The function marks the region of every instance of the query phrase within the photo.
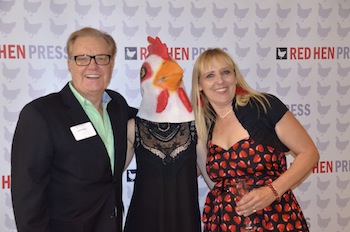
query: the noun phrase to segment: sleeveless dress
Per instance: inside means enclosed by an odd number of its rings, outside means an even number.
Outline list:
[[[213,181],[217,182],[214,188],[208,193],[203,211],[202,218],[204,225],[204,232],[243,231],[247,220],[253,221],[257,232],[268,231],[309,231],[307,225],[306,221],[296,198],[290,189],[283,194],[280,201],[275,201],[269,206],[252,214],[249,219],[237,214],[235,210],[236,204],[236,200],[240,199],[242,190],[241,186],[242,180],[248,188],[248,191],[253,188],[258,188],[270,183],[287,170],[286,157],[282,145],[270,138],[266,140],[269,137],[274,137],[271,132],[261,132],[261,129],[268,131],[269,126],[265,126],[263,122],[268,122],[274,126],[284,114],[286,110],[284,105],[277,99],[273,96],[268,96],[273,110],[266,115],[262,115],[263,109],[261,109],[259,118],[254,110],[254,104],[249,105],[243,109],[234,109],[237,117],[248,131],[251,136],[236,143],[230,148],[226,150],[212,143],[212,135],[213,125],[211,128],[208,139],[208,154],[206,166],[209,176]],[[265,133],[265,136],[255,136],[260,133]],[[258,132],[252,131],[257,128],[260,128]],[[274,143],[276,146],[269,145]],[[280,147],[278,150],[274,147]],[[274,141],[269,144],[269,141]]]
[[[155,123],[136,117],[135,122],[135,152],[137,168],[133,194],[128,211],[125,224],[125,232],[201,232],[200,213],[198,199],[198,191],[196,157],[196,145],[197,137],[194,122],[174,123]]]

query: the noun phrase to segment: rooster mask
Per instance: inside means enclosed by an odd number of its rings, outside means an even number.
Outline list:
[[[192,121],[194,120],[194,116],[191,104],[184,87],[182,77],[183,79],[183,70],[176,61],[171,58],[168,53],[168,49],[166,44],[162,43],[158,37],[154,38],[148,36],[148,42],[150,43],[148,47],[148,53],[140,71],[142,101],[137,116],[143,119],[155,122],[161,122],[178,123]]]

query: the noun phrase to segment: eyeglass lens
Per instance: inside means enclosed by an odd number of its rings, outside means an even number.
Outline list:
[[[108,55],[97,55],[93,56],[85,55],[79,55],[74,57],[75,61],[78,66],[85,66],[89,65],[92,59],[94,59],[96,64],[99,65],[108,65],[110,61],[110,56]]]

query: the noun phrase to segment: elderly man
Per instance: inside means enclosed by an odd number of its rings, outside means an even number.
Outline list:
[[[71,34],[67,42],[68,66],[72,79],[60,92],[41,97],[26,105],[21,112],[14,136],[12,147],[12,198],[16,223],[19,232],[113,232],[122,232],[122,216],[123,212],[122,193],[122,174],[125,161],[127,142],[127,120],[135,114],[133,109],[128,106],[124,98],[116,92],[107,89],[111,79],[117,50],[115,41],[111,36],[93,28],[84,28]]]

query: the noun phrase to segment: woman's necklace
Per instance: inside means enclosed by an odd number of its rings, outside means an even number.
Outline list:
[[[219,117],[223,119],[227,117],[228,115],[232,110],[232,108],[223,115],[220,115],[219,113]]]

